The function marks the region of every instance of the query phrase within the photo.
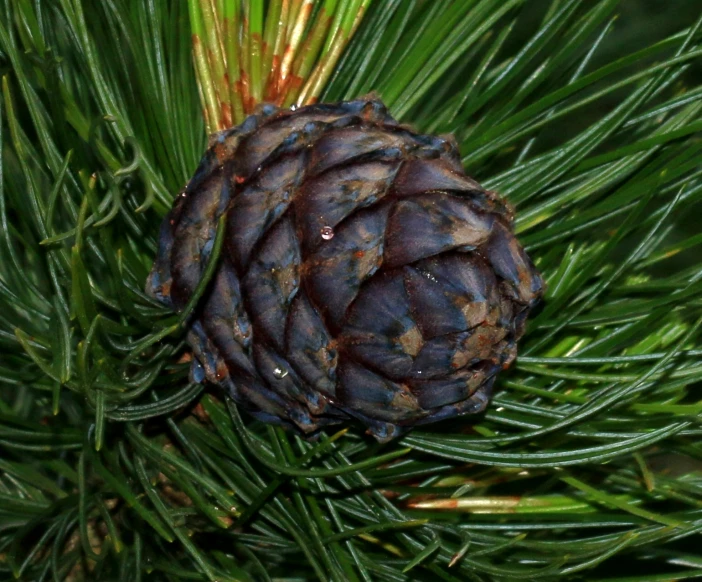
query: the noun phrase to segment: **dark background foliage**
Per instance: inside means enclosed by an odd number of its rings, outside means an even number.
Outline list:
[[[695,0],[624,0],[621,5],[620,17],[615,35],[606,41],[603,50],[620,55],[642,47],[654,40],[658,40],[694,21],[702,12],[702,4]],[[685,219],[681,221],[679,228],[670,235],[672,241],[682,240],[688,235],[696,234],[702,231],[699,218],[702,214],[702,205],[697,204],[688,209]],[[694,251],[683,253],[672,259],[666,268],[671,268],[693,263],[699,260],[698,253]],[[694,86],[702,83],[702,59],[697,59],[686,74],[687,82]]]

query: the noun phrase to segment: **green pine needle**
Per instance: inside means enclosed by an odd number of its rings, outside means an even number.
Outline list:
[[[221,10],[216,6],[219,0],[188,0],[192,30],[193,57],[207,129],[210,134],[237,125],[263,100],[285,106],[308,104],[317,100],[342,54],[361,22],[372,0],[272,0],[264,11],[264,0],[221,0]]]
[[[623,48],[627,4],[611,0],[382,0],[167,1],[1,0],[0,43],[3,84],[0,136],[0,579],[39,580],[381,581],[544,580],[652,581],[702,578],[697,539],[702,529],[702,274],[698,217],[702,208],[702,88],[699,71],[702,42],[700,21],[636,36],[639,44]],[[498,392],[485,415],[426,426],[382,447],[354,425],[311,442],[245,417],[211,387],[189,382],[184,323],[198,298],[182,313],[171,313],[144,292],[162,217],[194,170],[207,144],[207,133],[240,122],[259,100],[287,105],[352,98],[375,91],[401,120],[421,130],[455,135],[467,172],[515,204],[517,230],[548,281],[547,299],[529,323],[516,364],[498,378]]]

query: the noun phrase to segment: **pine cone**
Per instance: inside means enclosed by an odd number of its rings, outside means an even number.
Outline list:
[[[285,110],[266,105],[239,126],[217,134],[190,183],[177,198],[161,229],[159,251],[147,285],[149,293],[178,311],[184,307],[200,280],[213,245],[218,219],[226,212],[225,246],[215,275],[191,320],[187,339],[194,352],[192,378],[217,383],[255,417],[312,432],[324,425],[358,418],[379,441],[391,439],[410,427],[486,409],[497,372],[511,363],[529,311],[543,293],[543,280],[514,236],[511,210],[505,202],[464,174],[455,142],[449,138],[419,135],[395,122],[380,101],[368,99]]]

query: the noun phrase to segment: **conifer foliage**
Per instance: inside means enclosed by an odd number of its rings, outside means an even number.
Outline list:
[[[702,576],[697,539],[702,523],[701,376],[702,272],[698,257],[702,236],[682,228],[702,207],[702,89],[689,72],[702,55],[702,20],[623,55],[609,54],[619,9],[617,0],[248,0],[103,0],[1,0],[0,5],[0,58],[2,81],[0,144],[0,580],[281,580],[651,580],[685,579]],[[221,392],[188,380],[191,354],[185,339],[189,310],[174,313],[143,291],[157,249],[158,225],[206,151],[208,133],[239,122],[263,100],[282,106],[356,98],[374,92],[396,118],[422,133],[455,135],[467,173],[516,207],[516,231],[548,284],[543,304],[530,321],[516,363],[497,380],[495,399],[484,415],[415,429],[388,444],[379,444],[354,425],[324,430],[314,442],[243,415]]]

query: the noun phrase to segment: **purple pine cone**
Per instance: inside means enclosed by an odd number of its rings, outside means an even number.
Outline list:
[[[295,427],[308,434],[324,425],[359,419],[379,441],[390,440],[413,426],[486,409],[497,372],[511,363],[529,311],[543,294],[543,280],[513,234],[511,209],[503,200],[465,175],[454,140],[418,134],[392,120],[381,101],[366,99],[335,104],[317,104],[292,111],[265,106],[237,127],[216,134],[197,171],[162,224],[158,254],[147,285],[148,292],[177,311],[185,306],[202,276],[212,248],[219,218],[226,212],[225,245],[214,277],[191,319],[187,339],[194,353],[192,378],[219,384],[242,406],[259,419]]]

